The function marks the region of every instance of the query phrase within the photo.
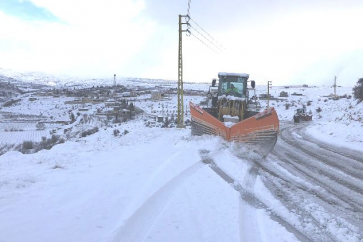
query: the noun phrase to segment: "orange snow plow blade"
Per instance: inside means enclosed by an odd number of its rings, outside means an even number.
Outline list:
[[[267,155],[272,150],[276,143],[279,129],[279,120],[276,112],[273,107],[266,110],[239,122],[230,127],[225,126],[225,124],[200,107],[190,102],[191,122],[191,129],[192,135],[204,135],[202,134],[216,135],[220,136],[229,141],[243,142],[255,146],[262,154]]]

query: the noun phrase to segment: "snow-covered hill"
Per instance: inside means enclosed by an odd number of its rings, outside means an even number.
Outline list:
[[[13,78],[15,80],[24,82],[50,86],[53,87],[74,87],[72,86],[85,87],[114,85],[114,79],[113,74],[108,78],[104,78],[66,76],[67,75],[56,75],[48,74],[40,72],[19,72],[7,69],[0,68],[0,75],[7,77]],[[116,84],[127,86],[129,85],[134,86],[158,86],[156,85],[168,86],[177,85],[177,80],[151,79],[146,78],[128,77],[120,77],[116,76]],[[196,87],[195,83],[185,82],[185,87],[187,88],[191,84]]]

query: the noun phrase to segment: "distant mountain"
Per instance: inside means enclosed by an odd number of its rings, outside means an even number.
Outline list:
[[[114,85],[113,73],[111,78],[76,77],[61,75],[56,76],[40,72],[18,72],[8,69],[0,68],[0,75],[2,78],[15,85],[25,92],[37,90],[45,88],[85,88],[95,86],[109,86]],[[142,88],[168,88],[177,89],[177,80],[153,79],[149,78],[129,77],[118,77],[116,79],[116,84],[128,87]],[[184,90],[208,90],[210,83],[196,83],[183,81]]]
[[[101,78],[79,77],[74,77],[62,75],[56,76],[40,72],[18,72],[8,69],[0,68],[0,75],[13,79],[13,81],[18,81],[36,84],[45,85],[53,87],[78,86],[83,87],[88,87],[98,85],[114,85],[114,78]],[[117,77],[116,82],[118,84],[127,86],[128,85],[146,85],[150,84],[154,86],[157,85],[174,85],[178,82],[175,80],[152,79],[146,78],[121,77]]]

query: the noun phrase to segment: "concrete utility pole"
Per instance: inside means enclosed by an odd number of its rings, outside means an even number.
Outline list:
[[[115,97],[116,95],[116,74],[114,74],[114,80],[113,87],[112,96]]]
[[[180,128],[185,128],[184,121],[184,115],[183,94],[183,71],[182,52],[182,33],[185,32],[189,32],[189,30],[182,30],[182,26],[183,24],[187,24],[188,26],[189,16],[190,15],[179,15],[179,37],[178,58],[178,108],[177,127]],[[185,23],[182,22],[182,17],[184,17],[188,18],[188,21]]]
[[[269,108],[270,93],[269,91],[272,86],[272,81],[268,81],[267,86],[267,100],[268,100],[267,104],[267,108]]]

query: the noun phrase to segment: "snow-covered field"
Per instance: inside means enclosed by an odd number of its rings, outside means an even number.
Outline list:
[[[34,123],[10,123],[3,124],[5,123],[0,123],[0,147],[1,145],[10,144],[20,144],[25,141],[29,141],[40,142],[43,136],[47,138],[50,136],[49,130],[36,130],[36,124]],[[11,130],[19,130],[17,131],[9,131]]]
[[[328,231],[326,237],[336,241],[363,241],[362,232],[356,227],[343,219],[335,218],[330,213],[308,199],[301,200],[301,206],[313,216],[305,218],[295,210],[286,206],[272,194],[266,179],[260,175],[253,164],[257,161],[267,167],[279,162],[268,156],[265,161],[258,155],[239,145],[225,142],[221,138],[208,136],[192,137],[189,129],[145,127],[145,117],[140,117],[116,127],[123,135],[117,137],[113,134],[114,128],[102,126],[99,132],[87,137],[74,139],[34,154],[24,154],[14,150],[0,156],[0,242],[35,241],[105,241],[109,242],[124,241],[300,241],[308,240],[323,241],[317,237],[320,230]],[[269,105],[275,107],[283,124],[291,122],[294,110],[311,100],[307,110],[313,113],[313,121],[307,125],[306,132],[319,140],[362,151],[363,143],[363,103],[357,105],[354,99],[329,100],[326,96],[334,90],[329,87],[305,88],[298,87],[294,88],[274,87],[271,94],[276,97],[282,91],[301,93],[305,96],[290,96],[285,100],[271,101]],[[37,115],[42,111],[45,115],[57,118],[68,117],[67,111],[55,99],[43,99],[41,105],[24,101],[18,106],[13,107],[7,111]],[[169,99],[158,101],[139,101],[135,104],[149,114],[155,109],[158,114],[175,111],[177,97],[173,96]],[[324,187],[314,186],[281,168],[276,174],[283,173],[297,184],[308,187],[312,190],[323,191]],[[184,101],[187,106],[189,100],[199,103],[204,97],[186,96]],[[338,95],[351,94],[351,88],[337,88]],[[190,89],[206,90],[209,86],[199,84],[195,87],[191,84]],[[264,87],[259,86],[257,94],[264,93]],[[316,228],[315,218],[324,228]],[[300,199],[299,194],[292,199]],[[286,109],[286,102],[291,106]],[[322,112],[315,111],[320,107]],[[129,133],[123,134],[126,129]]]

